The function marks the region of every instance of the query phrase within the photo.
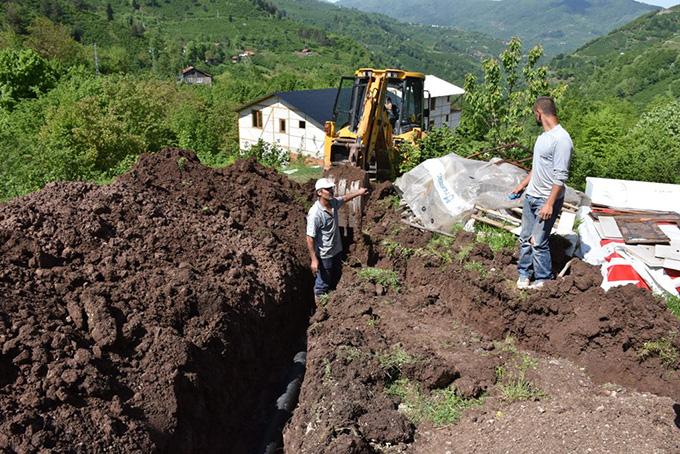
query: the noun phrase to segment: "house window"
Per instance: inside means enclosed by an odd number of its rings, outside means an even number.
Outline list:
[[[450,122],[449,121],[449,115],[446,115],[445,118],[446,123]]]
[[[304,121],[300,120],[299,123],[299,128],[302,129],[306,129],[306,121]]]
[[[284,119],[280,119],[279,122],[279,132],[284,133],[286,132],[286,120]]]
[[[431,100],[431,105],[430,109],[433,110],[435,109],[436,104],[435,100],[437,99],[433,98]]]
[[[256,128],[262,128],[262,112],[259,110],[252,110],[251,112],[252,122],[252,126]]]
[[[447,96],[446,100],[448,104],[449,102],[450,104],[450,96]]]

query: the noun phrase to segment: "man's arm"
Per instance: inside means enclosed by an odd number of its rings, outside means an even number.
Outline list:
[[[345,194],[337,198],[343,202],[344,203],[348,202],[355,198],[363,195],[367,193],[369,189],[365,188],[361,188],[356,191],[348,193]]]
[[[529,183],[531,179],[532,172],[530,170],[529,172],[525,178],[513,189],[512,193],[519,194],[524,190]]]
[[[539,212],[538,216],[543,220],[549,220],[553,214],[553,209],[555,202],[561,195],[564,189],[564,186],[559,184],[553,184],[550,194],[546,202]]]
[[[310,236],[306,236],[306,241],[308,252],[310,256],[311,264],[310,266],[313,273],[316,274],[318,270],[318,259],[316,255],[315,247],[314,242],[314,238]]]

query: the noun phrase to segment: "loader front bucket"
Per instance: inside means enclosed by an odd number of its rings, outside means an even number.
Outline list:
[[[335,183],[335,197],[342,196],[348,193],[354,192],[363,187],[369,187],[369,177],[367,173],[360,168],[350,165],[335,165],[325,172],[324,176],[332,179]],[[342,206],[339,211],[339,226],[342,230],[343,236],[347,237],[352,235],[354,229],[361,230],[362,222],[362,216],[365,197],[357,197]]]

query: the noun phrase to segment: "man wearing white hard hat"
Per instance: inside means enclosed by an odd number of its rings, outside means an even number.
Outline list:
[[[310,209],[307,218],[306,238],[307,246],[310,255],[312,272],[316,275],[314,290],[316,297],[334,290],[340,278],[341,270],[342,246],[338,224],[338,211],[342,204],[367,193],[367,188],[362,188],[339,197],[334,197],[334,180],[327,178],[320,178],[315,185],[315,189],[318,199]]]

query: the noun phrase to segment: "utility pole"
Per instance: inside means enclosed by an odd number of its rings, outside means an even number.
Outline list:
[[[96,75],[98,76],[100,74],[99,69],[99,61],[98,57],[96,41],[94,44],[94,58]]]

